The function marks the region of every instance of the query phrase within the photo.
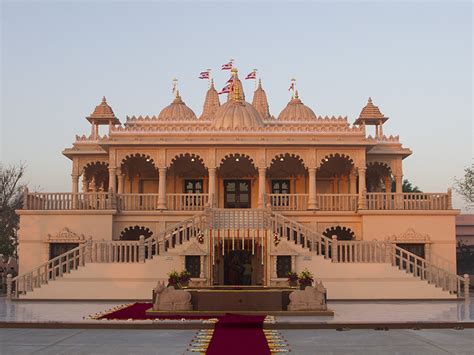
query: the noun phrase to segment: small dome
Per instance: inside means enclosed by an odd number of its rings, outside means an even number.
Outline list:
[[[164,108],[160,113],[158,117],[159,120],[169,121],[188,120],[193,120],[197,119],[195,114],[182,100],[178,91],[177,96],[170,105]]]
[[[371,97],[369,97],[368,102],[365,107],[364,106],[359,116],[360,119],[374,119],[372,118],[379,119],[383,119],[384,115],[381,113],[379,108],[373,104]]]
[[[232,100],[219,107],[215,114],[215,117],[212,123],[212,127],[219,129],[241,129],[245,128],[250,129],[265,126],[259,114],[251,104],[242,100]]]
[[[112,109],[108,104],[104,95],[101,102],[98,106],[97,105],[93,112],[89,117],[94,118],[116,118]]]
[[[302,103],[298,96],[297,92],[296,95],[287,105],[278,116],[278,120],[283,121],[306,121],[316,119],[316,116],[312,109]]]

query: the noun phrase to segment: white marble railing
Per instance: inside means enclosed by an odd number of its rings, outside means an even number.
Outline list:
[[[123,211],[150,211],[157,210],[158,204],[158,194],[146,194],[129,193],[125,194],[117,194],[117,206],[118,210]]]
[[[89,193],[29,193],[25,196],[24,209],[37,210],[69,210],[76,209],[85,210],[108,209],[113,208],[113,198],[111,194],[100,192],[91,192]]]
[[[268,196],[272,209],[276,210],[291,211],[302,211],[307,209],[308,203],[308,194],[268,194]]]
[[[209,200],[209,194],[205,193],[167,193],[167,207],[169,210],[182,211],[196,211],[203,210],[207,204]]]
[[[452,209],[450,193],[366,193],[366,199],[367,209],[372,210],[443,210]]]
[[[358,199],[358,195],[354,194],[316,194],[317,205],[317,209],[324,211],[356,211],[358,206],[357,207]]]

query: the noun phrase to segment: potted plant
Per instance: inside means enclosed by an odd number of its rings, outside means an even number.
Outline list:
[[[309,272],[306,268],[305,270],[301,272],[298,278],[300,289],[303,290],[307,287],[305,286],[311,286],[314,280],[314,278],[310,271]]]
[[[179,275],[179,283],[181,287],[188,287],[190,279],[191,279],[191,273],[188,271],[187,270],[183,270]]]
[[[180,275],[178,272],[174,271],[168,273],[168,287],[174,287],[175,289],[179,288],[180,280]]]
[[[290,271],[288,273],[288,282],[290,287],[296,287],[298,284],[298,276],[296,272]]]

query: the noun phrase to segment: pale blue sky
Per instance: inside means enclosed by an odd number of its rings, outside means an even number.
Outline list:
[[[352,123],[370,96],[390,119],[383,128],[386,134],[400,135],[401,141],[415,153],[404,161],[404,175],[424,191],[440,192],[452,185],[453,177],[461,175],[473,157],[472,96],[472,4],[468,2],[381,2],[299,2],[291,4],[282,2],[239,3],[207,2],[127,2],[31,1],[2,3],[2,116],[0,157],[3,162],[27,161],[29,182],[45,191],[70,191],[71,162],[61,154],[61,150],[71,145],[75,134],[88,134],[90,130],[86,118],[104,94],[123,123],[125,115],[156,114],[171,101],[171,79],[176,75],[183,99],[199,116],[208,83],[196,77],[205,68],[216,69],[216,86],[222,87],[228,74],[217,71],[229,58],[234,58],[242,76],[257,67],[269,99],[271,113],[277,116],[289,99],[288,86],[290,78],[296,77],[301,99],[319,115],[347,115]],[[247,98],[251,101],[253,84],[248,81],[245,85]]]

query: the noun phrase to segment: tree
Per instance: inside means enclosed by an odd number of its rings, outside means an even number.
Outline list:
[[[418,186],[413,186],[412,184],[408,179],[404,179],[402,183],[402,192],[406,193],[415,192],[422,192],[419,188]],[[396,190],[396,186],[395,181],[392,181],[392,192],[395,192]]]
[[[468,208],[472,208],[474,203],[474,164],[471,164],[471,166],[464,169],[465,174],[463,178],[455,178],[455,182],[453,187],[456,192],[467,202]]]
[[[25,165],[22,163],[18,165],[11,165],[6,167],[0,163],[0,254],[7,256],[11,256],[16,255],[17,237],[17,233],[19,226],[19,217],[16,213],[15,210],[22,208],[23,200],[23,190],[25,186],[21,181],[25,172]]]

